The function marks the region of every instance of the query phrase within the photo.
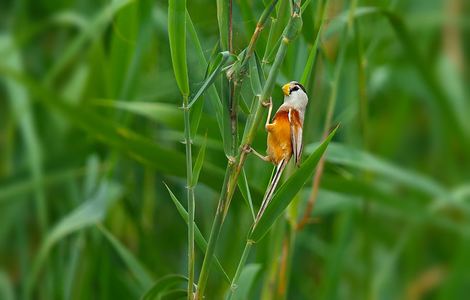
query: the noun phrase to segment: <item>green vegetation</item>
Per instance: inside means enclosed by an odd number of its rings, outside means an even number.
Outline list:
[[[22,1],[6,0],[0,6],[0,299],[204,299],[440,299],[466,299],[470,280],[470,93],[468,60],[470,51],[470,4],[463,0],[306,0],[167,1],[131,0],[82,1],[64,0]],[[262,104],[272,98],[275,110],[282,102],[281,86],[292,79],[301,82],[310,94],[304,128],[304,156],[300,169],[290,163],[271,203],[255,225],[254,219],[274,167],[248,153],[249,146],[264,154],[266,134],[262,125],[268,112]]]

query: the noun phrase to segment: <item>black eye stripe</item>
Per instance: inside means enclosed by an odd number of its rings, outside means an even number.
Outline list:
[[[302,84],[301,84],[297,82],[295,82],[294,86],[290,89],[290,93],[294,91],[296,91],[300,89],[298,88],[302,89],[302,92],[303,90],[305,94],[306,92],[306,91]]]
[[[291,92],[299,90],[299,86],[295,85],[297,86],[295,86],[290,89],[290,93]]]

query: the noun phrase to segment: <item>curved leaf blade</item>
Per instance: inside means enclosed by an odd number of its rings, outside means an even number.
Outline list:
[[[181,204],[169,187],[164,183],[169,193],[171,198],[175,205],[179,213],[185,222],[188,223],[188,214],[184,207]],[[196,223],[195,226],[195,239],[196,243],[201,250],[205,253],[207,248],[207,242],[203,236]],[[215,265],[219,272],[224,275],[224,278],[226,282],[230,284],[232,282],[231,281],[221,264],[217,257],[214,257],[215,261]]]
[[[160,299],[163,293],[167,292],[171,288],[180,284],[186,283],[188,279],[185,276],[177,274],[172,274],[163,277],[156,281],[152,287],[148,290],[145,293],[141,298],[141,300],[147,300]]]
[[[104,226],[98,225],[98,228],[105,237],[114,248],[119,255],[134,275],[143,289],[148,288],[152,283],[152,277],[145,268],[133,254],[111,233]]]
[[[274,195],[272,200],[266,209],[260,220],[252,230],[249,236],[250,239],[256,242],[260,240],[269,230],[277,218],[282,214],[294,197],[300,190],[308,179],[312,176],[317,165],[320,159],[327,148],[329,143],[336,132],[337,126],[322,143],[305,161],[301,166],[279,189]]]
[[[205,152],[207,143],[207,135],[202,146],[201,147],[197,156],[193,171],[193,179],[191,184],[193,187],[197,185],[201,169],[202,169],[203,164],[205,156]]]
[[[238,287],[236,289],[233,294],[233,300],[239,300],[250,299],[249,296],[250,291],[256,278],[258,273],[261,269],[261,264],[249,264],[244,267],[242,272],[240,276]]]
[[[215,59],[214,65],[215,65],[214,69],[206,78],[202,85],[196,93],[192,96],[188,105],[189,108],[193,107],[192,106],[208,88],[212,85],[219,74],[223,71],[223,67],[231,55],[228,51],[223,51],[218,54]]]
[[[170,48],[175,78],[182,94],[187,96],[189,93],[189,81],[186,57],[186,0],[170,0],[168,8],[168,31]]]

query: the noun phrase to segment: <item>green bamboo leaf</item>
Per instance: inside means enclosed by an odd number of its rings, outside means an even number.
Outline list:
[[[188,221],[188,214],[187,212],[176,197],[169,187],[164,183],[169,193],[171,198],[177,209],[180,215],[186,223],[187,225]],[[195,224],[195,240],[197,244],[204,254],[206,252],[207,246],[207,242],[203,236],[196,223]],[[223,275],[226,282],[230,284],[230,279],[225,271],[217,257],[214,254],[215,264],[215,265],[219,272]]]
[[[449,198],[450,196],[449,192],[440,184],[433,179],[410,170],[399,167],[369,153],[338,143],[331,143],[329,146],[329,151],[326,159],[328,162],[342,165],[366,171],[369,171],[386,177],[391,180],[400,184],[425,193],[437,198]],[[306,152],[310,153],[315,146],[315,144],[306,146]]]
[[[202,85],[196,93],[192,96],[188,105],[189,108],[193,107],[192,106],[199,98],[214,82],[219,74],[223,71],[223,67],[227,61],[231,56],[229,52],[227,51],[223,51],[225,52],[220,52],[216,57],[214,62],[213,63],[214,66],[212,68],[208,68],[208,70],[213,70],[208,72],[209,75],[206,77]]]
[[[86,20],[86,26],[73,40],[68,43],[66,48],[61,53],[54,62],[53,66],[47,73],[44,78],[47,85],[51,83],[68,65],[79,52],[83,50],[83,46],[89,41],[98,38],[113,20],[114,16],[122,9],[134,1],[135,0],[117,0],[115,1],[111,1],[98,12],[94,18],[90,20]]]
[[[250,108],[247,103],[245,96],[244,97],[243,93],[240,93],[239,106],[243,113],[247,115],[249,115],[251,112]]]
[[[28,87],[31,93],[50,108],[58,112],[62,115],[69,121],[80,127],[99,140],[111,146],[115,149],[127,154],[138,161],[168,174],[182,177],[186,176],[185,156],[180,153],[161,147],[153,142],[131,130],[115,123],[96,114],[95,112],[76,105],[72,105],[52,92],[23,75],[19,74],[13,70],[0,66],[0,72],[9,76]],[[211,164],[205,163],[201,172],[203,176],[201,178],[204,183],[213,188],[218,189],[223,180],[223,171]]]
[[[224,140],[224,129],[225,123],[223,116],[223,107],[218,93],[214,85],[210,85],[207,91],[207,95],[209,99],[210,103],[214,110],[221,136]],[[198,60],[198,65],[203,66],[208,65],[200,42],[196,31],[193,23],[188,12],[187,14],[187,22],[190,38],[195,49],[195,54]]]
[[[189,280],[185,276],[177,274],[172,274],[163,277],[156,281],[150,289],[145,292],[141,299],[142,300],[148,300],[161,299],[162,293],[167,292],[167,290],[174,287],[178,285],[185,284]]]
[[[188,294],[188,291],[183,289],[176,289],[168,291],[167,291],[161,294],[160,300],[169,300],[186,299]]]
[[[205,99],[201,96],[201,100],[196,102],[193,106],[190,112],[190,127],[191,133],[190,135],[192,138],[196,136],[199,126],[201,122],[201,118],[202,118]]]
[[[38,222],[43,233],[48,230],[48,212],[45,192],[43,186],[44,173],[43,168],[43,153],[40,144],[40,138],[37,127],[31,99],[27,89],[12,78],[5,78],[5,85],[8,98],[12,113],[16,118],[18,123],[24,145],[29,171],[33,179]],[[15,46],[13,39],[10,35],[2,35],[0,38],[0,52],[7,50],[8,55],[2,60],[6,66],[17,72],[23,72],[23,66],[21,53]]]
[[[241,176],[238,179],[238,186],[240,191],[252,214],[253,218],[254,221],[255,219],[255,214],[253,205],[252,200],[251,192],[250,191],[246,174],[246,173],[243,167]]]
[[[306,2],[305,0],[303,4],[302,2],[301,11],[305,11],[309,4],[310,4],[311,0],[306,0]]]
[[[228,1],[224,0],[216,0],[217,14],[218,25],[219,29],[219,33],[220,43],[222,50],[229,50],[228,48],[229,36],[228,38],[229,32],[229,12]]]
[[[186,57],[186,0],[169,0],[168,13],[168,30],[170,49],[174,72],[175,78],[179,88],[183,96],[189,96],[189,81]]]
[[[53,246],[61,240],[69,235],[82,229],[103,221],[108,208],[114,200],[118,198],[121,193],[121,187],[112,182],[103,182],[92,197],[63,218],[48,234],[45,238],[34,261],[32,269],[26,280],[26,294],[31,295],[35,283],[38,275],[48,256]]]
[[[282,214],[294,197],[300,190],[305,183],[313,174],[316,166],[318,162],[327,148],[329,143],[336,132],[337,128],[336,127],[322,143],[289,178],[278,190],[274,195],[266,210],[252,230],[249,236],[250,239],[256,242],[260,240],[268,231],[275,222],[278,217]]]
[[[172,104],[156,102],[131,101],[121,101],[110,99],[99,99],[89,102],[94,105],[123,110],[144,117],[173,129],[183,134],[183,112]],[[204,105],[196,104],[191,111],[191,127],[193,143],[197,144],[205,138],[194,134],[198,127],[197,121],[207,131],[208,141],[208,145],[212,145],[221,144],[219,135],[217,131],[217,123],[211,115],[203,113],[202,109]],[[179,136],[175,138],[176,141],[180,141],[184,138]],[[165,138],[170,138],[170,135],[165,135]],[[202,100],[200,104],[204,104]]]
[[[260,95],[262,91],[262,87],[265,81],[264,75],[262,69],[260,61],[259,63],[259,58],[256,52],[255,53],[252,58],[251,57],[249,62],[250,72],[250,79],[251,85],[253,92],[254,95]]]
[[[340,32],[344,26],[346,26],[351,18],[355,19],[375,14],[379,14],[383,12],[383,9],[376,7],[358,7],[357,9],[356,7],[351,15],[350,10],[345,11],[336,17],[332,20],[324,34],[324,38],[327,39],[329,38],[338,32]]]
[[[0,204],[3,205],[10,202],[16,202],[21,199],[26,200],[30,197],[19,197],[22,196],[27,195],[33,192],[36,184],[32,181],[30,177],[25,177],[6,183],[0,184]],[[83,168],[77,168],[75,169],[66,169],[53,172],[45,173],[44,175],[44,179],[42,183],[44,188],[49,188],[49,187],[65,183],[66,181],[80,177],[84,173]]]
[[[173,128],[183,129],[183,112],[172,104],[157,102],[130,101],[126,100],[121,101],[113,99],[97,99],[90,102],[92,103],[90,104],[102,107],[109,107],[133,113]]]
[[[271,19],[270,32],[269,30],[268,40],[266,44],[265,50],[262,61],[263,64],[267,63],[271,56],[271,53],[275,53],[275,50],[279,47],[277,47],[280,42],[283,29],[286,25],[289,15],[290,11],[289,6],[289,0],[280,0],[276,12],[276,16]]]
[[[250,292],[255,280],[257,275],[261,269],[261,264],[249,264],[244,267],[239,279],[237,288],[236,286],[232,298],[234,300],[240,300],[251,299],[249,296]]]
[[[308,57],[307,62],[303,71],[300,81],[302,84],[306,84],[309,75],[312,71],[314,64],[315,63],[318,51],[318,45],[321,35],[323,26],[322,22],[318,31],[313,45],[311,49]]]
[[[103,234],[119,255],[128,267],[131,272],[133,273],[143,290],[147,289],[151,286],[153,281],[152,277],[145,268],[133,254],[111,233],[105,227],[98,224],[98,228]]]
[[[200,150],[199,151],[198,156],[197,156],[193,171],[193,179],[192,183],[191,183],[193,187],[197,185],[199,178],[200,172],[202,168],[204,160],[206,147],[207,143],[207,136]]]

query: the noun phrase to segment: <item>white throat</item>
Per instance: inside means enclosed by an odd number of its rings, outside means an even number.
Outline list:
[[[305,112],[308,101],[307,95],[302,91],[295,91],[289,95],[284,97],[284,103],[280,106],[286,109],[292,108],[296,109],[299,113],[299,117],[300,117],[303,124]]]

